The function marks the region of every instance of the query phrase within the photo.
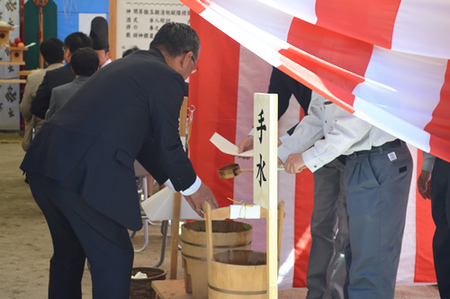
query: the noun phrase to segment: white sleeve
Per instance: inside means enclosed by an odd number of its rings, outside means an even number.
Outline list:
[[[278,156],[284,163],[289,155],[295,153],[300,153],[304,151],[310,147],[318,140],[323,137],[323,128],[322,113],[321,106],[322,100],[313,99],[310,104],[308,111],[308,115],[305,116],[297,126],[295,130],[291,136],[288,136],[278,148]]]
[[[326,134],[325,138],[317,141],[313,147],[304,152],[302,156],[306,166],[313,172],[325,165],[346,152],[356,143],[365,138],[368,138],[370,129],[372,128],[372,125],[362,120],[336,105],[335,107],[333,128],[330,132]]]
[[[179,192],[183,195],[186,196],[187,196],[191,195],[196,192],[197,192],[200,187],[202,183],[201,179],[197,176],[195,181],[190,187],[185,190]],[[164,184],[165,185],[170,189],[175,192],[177,192],[169,178]]]
[[[434,165],[435,160],[435,156],[431,155],[431,154],[424,151],[422,151],[422,155],[423,159],[422,161],[421,170],[432,172]]]

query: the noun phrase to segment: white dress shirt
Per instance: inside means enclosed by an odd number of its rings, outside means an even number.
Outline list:
[[[421,170],[426,170],[424,171],[432,172],[433,168],[434,168],[435,156],[434,156],[431,154],[423,151],[422,154],[423,159],[422,161]]]
[[[362,120],[333,103],[315,92],[313,92],[308,114],[302,120],[296,128],[294,132],[278,149],[278,156],[284,163],[290,154],[301,153],[306,166],[313,172],[330,162],[341,155],[349,155],[357,151],[368,150],[375,146],[380,146],[387,142],[395,140],[395,137]]]

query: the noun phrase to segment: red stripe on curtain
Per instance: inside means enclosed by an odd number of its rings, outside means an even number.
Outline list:
[[[432,240],[435,230],[435,226],[431,214],[431,202],[429,199],[425,200],[423,199],[417,189],[416,194],[416,254],[415,271],[414,282],[436,282],[432,249]],[[422,152],[418,149],[417,166],[417,173],[416,182],[421,171],[422,157]]]
[[[425,127],[425,131],[429,132],[431,134],[430,141],[431,153],[448,161],[450,161],[450,156],[449,152],[450,144],[450,74],[450,63],[448,61],[445,76],[445,80],[443,85],[441,89],[440,98],[440,102],[434,110],[432,115],[432,119],[429,124]]]
[[[389,49],[391,49],[393,30],[401,0],[360,0],[356,1],[352,0],[316,0],[316,14],[318,19],[316,25],[326,28],[333,31],[343,33],[354,38]]]
[[[314,182],[313,175],[308,169],[296,175],[295,186],[295,201],[294,244],[295,260],[294,264],[293,287],[306,287],[306,276],[310,250],[311,243],[310,220],[314,205],[313,196]],[[305,113],[302,109],[300,112],[300,120],[304,117]]]
[[[314,204],[313,199],[313,185],[314,187],[313,175],[310,171],[306,170],[296,175],[295,196],[295,216],[294,239],[295,261],[294,268],[293,287],[306,287],[306,275],[309,257],[311,243],[310,222],[312,212]]]
[[[189,0],[180,0],[181,2],[187,6],[189,6],[191,10],[192,10],[199,14],[205,10],[207,6],[211,5],[211,1],[205,0],[201,1]]]
[[[211,188],[220,206],[229,205],[227,197],[233,197],[233,179],[227,180],[220,179],[218,169],[223,166],[234,162],[234,157],[220,152],[209,140],[215,131],[230,141],[234,142],[236,131],[237,100],[240,45],[197,14],[191,11],[191,25],[197,32],[201,41],[200,57],[197,63],[200,71],[190,76],[189,97],[189,107],[195,106],[190,142],[190,157],[198,176]]]
[[[353,107],[354,97],[350,92],[344,89],[339,85],[324,80],[316,75],[310,71],[298,65],[291,60],[285,57],[281,57],[282,64],[277,68],[280,70],[303,84],[313,90],[317,92],[328,99],[336,103],[337,105],[351,113],[355,111]],[[280,53],[281,54],[285,53],[285,50],[281,50]]]
[[[292,49],[288,50],[281,50],[280,54],[284,55],[314,73],[322,79],[326,87],[331,91],[336,90],[343,101],[352,106],[353,106],[354,97],[350,94],[358,84],[364,81],[364,77],[373,49],[373,45],[337,33],[311,24],[299,19],[294,18],[289,31],[287,42],[293,46],[314,56],[325,61],[329,64],[319,64],[313,58],[309,59],[305,59],[305,57],[298,57]],[[349,93],[346,97],[342,99],[342,92],[337,89],[343,89]]]

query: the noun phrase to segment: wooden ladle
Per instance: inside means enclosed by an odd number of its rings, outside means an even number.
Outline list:
[[[243,172],[253,172],[253,169],[240,169],[239,165],[237,164],[229,164],[218,169],[219,175],[221,179],[229,179],[234,177],[238,175]],[[282,167],[278,167],[278,170],[284,170],[284,167],[280,166]]]
[[[239,165],[237,164],[229,164],[218,169],[219,175],[221,179],[229,179],[234,177],[238,175],[243,172],[251,172],[254,170],[252,169],[240,169]]]

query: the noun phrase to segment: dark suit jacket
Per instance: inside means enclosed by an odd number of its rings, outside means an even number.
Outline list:
[[[312,91],[301,83],[292,78],[284,73],[278,69],[274,67],[271,76],[270,80],[268,93],[274,93],[278,94],[278,120],[284,114],[288,107],[291,96],[294,95],[296,99],[306,114],[308,113],[308,110],[311,99],[311,95]],[[292,134],[296,126],[296,125],[287,132],[291,135]]]
[[[311,100],[311,89],[305,86],[301,83],[292,78],[276,68],[273,68],[270,80],[269,86],[268,93],[274,93],[278,94],[278,119],[284,114],[287,109],[289,105],[289,100],[293,94],[300,105],[303,109],[306,114],[308,111],[309,104]]]
[[[128,228],[134,230],[140,229],[142,224],[133,163],[136,158],[160,184],[170,178],[176,190],[185,190],[194,183],[196,176],[192,166],[183,149],[178,132],[178,117],[184,93],[184,78],[167,65],[160,51],[153,49],[148,51],[137,51],[124,58],[118,59],[94,74],[52,118],[45,122],[29,149],[21,165],[24,171],[31,172],[54,179],[77,193],[96,209]]]
[[[44,78],[37,91],[36,94],[31,103],[31,112],[35,115],[39,117],[44,119],[47,109],[48,111],[52,89],[58,86],[71,82],[75,77],[75,75],[72,70],[70,64],[68,64],[63,67],[53,70],[49,71],[45,74]]]
[[[72,96],[91,76],[77,76],[72,82],[56,87],[52,90],[51,95],[48,112],[47,110],[46,115],[46,119],[48,119],[57,111],[67,103]]]

